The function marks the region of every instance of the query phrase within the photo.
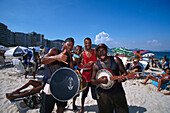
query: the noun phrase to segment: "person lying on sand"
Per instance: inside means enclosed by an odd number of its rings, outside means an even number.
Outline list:
[[[165,71],[166,74],[159,74],[155,77],[154,77],[150,75],[147,76],[145,81],[144,82],[140,82],[145,85],[146,85],[146,82],[150,79],[155,81],[158,82],[158,91],[160,91],[161,85],[166,83],[169,82],[170,78],[170,68],[166,68]]]
[[[29,96],[34,94],[40,92],[43,87],[43,85],[42,81],[30,80],[28,81],[30,82],[28,82],[20,88],[16,90],[11,93],[6,93],[6,98],[11,101],[14,101],[18,99],[16,98],[20,98]],[[29,86],[31,85],[35,88],[28,90],[26,90],[21,92],[21,90],[22,90],[28,87]]]

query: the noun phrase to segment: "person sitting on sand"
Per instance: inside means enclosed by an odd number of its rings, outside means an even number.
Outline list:
[[[11,93],[6,93],[6,98],[11,101],[14,101],[18,99],[16,98],[21,98],[29,96],[37,93],[40,92],[43,87],[43,84],[41,80],[39,81],[33,80],[29,80],[29,82],[28,82],[20,88],[16,90]],[[21,92],[21,90],[25,89],[30,86],[31,85],[35,88],[29,89],[31,90],[26,90]]]
[[[161,85],[166,83],[169,82],[170,78],[170,68],[166,68],[165,71],[166,74],[159,74],[155,77],[154,77],[150,75],[147,76],[145,81],[144,82],[140,82],[145,85],[146,85],[146,82],[150,79],[155,81],[158,82],[158,91],[160,91]]]
[[[142,67],[141,67],[138,59],[134,59],[133,62],[133,64],[131,66],[127,67],[127,73],[136,72],[141,72],[142,71]]]

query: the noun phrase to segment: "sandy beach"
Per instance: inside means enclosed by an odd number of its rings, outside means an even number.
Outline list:
[[[148,81],[147,85],[144,85],[139,82],[144,81],[144,79],[130,79],[132,80],[127,80],[123,82],[123,86],[125,90],[127,100],[129,108],[130,113],[168,113],[170,109],[170,96],[162,94],[165,92],[169,92],[168,91],[164,90],[162,90],[159,92],[157,92],[157,87],[151,84],[150,85],[151,81]],[[20,87],[31,79],[32,79],[32,76],[28,76],[28,79],[25,79],[25,77],[21,75],[22,76],[17,76],[20,74],[9,74],[14,71],[13,70],[13,66],[12,65],[8,65],[4,67],[0,67],[0,113],[19,113],[17,106],[17,103],[13,104],[9,103],[5,96],[5,93],[11,92]],[[85,106],[85,113],[96,113],[98,109],[96,101],[92,99],[90,92],[89,93],[87,99],[86,97]],[[65,113],[74,113],[72,110],[72,100],[69,100],[66,108]],[[39,109],[32,109],[26,108],[27,113],[39,113]],[[160,69],[153,68],[146,71],[149,72],[154,72],[156,69],[155,73],[161,73]],[[76,103],[79,109],[80,109],[80,105],[81,101],[80,100],[81,94],[77,99]],[[43,71],[39,71],[37,75],[37,78],[41,78],[43,73]],[[56,108],[55,106],[54,112],[55,113]]]

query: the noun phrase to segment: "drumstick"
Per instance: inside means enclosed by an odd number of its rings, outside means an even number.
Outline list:
[[[81,75],[83,73],[83,69],[81,69],[80,71]]]

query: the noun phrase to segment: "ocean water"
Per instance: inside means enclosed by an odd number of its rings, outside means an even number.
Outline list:
[[[159,58],[163,59],[164,56],[168,56],[166,57],[170,59],[170,52],[149,52],[155,54],[154,57],[155,58],[159,59]]]

